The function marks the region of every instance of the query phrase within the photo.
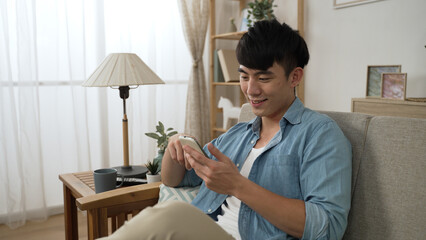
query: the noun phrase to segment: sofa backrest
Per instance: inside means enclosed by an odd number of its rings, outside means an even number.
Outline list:
[[[352,200],[347,229],[343,238],[344,240],[379,239],[424,239],[426,235],[426,206],[425,202],[426,196],[426,119],[419,119],[395,117],[384,117],[355,113],[331,112],[322,111],[321,113],[326,114],[338,124],[352,145],[353,158],[352,181]],[[248,121],[254,117],[250,105],[246,104],[242,108],[239,121]]]
[[[238,120],[238,122],[245,122],[249,121],[254,118],[256,117],[254,113],[253,114],[252,109],[249,103],[246,103],[242,105],[240,113]]]
[[[365,149],[362,157],[352,202],[348,225],[344,239],[424,239],[426,235],[426,206],[425,202],[426,196],[426,119],[421,119],[394,117],[373,117],[369,124],[365,144]]]

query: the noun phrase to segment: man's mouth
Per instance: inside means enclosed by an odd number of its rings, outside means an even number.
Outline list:
[[[252,100],[250,100],[252,104],[256,105],[266,101],[268,99],[256,100],[250,99]]]

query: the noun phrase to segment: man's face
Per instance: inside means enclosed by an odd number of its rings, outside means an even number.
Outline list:
[[[294,92],[294,87],[299,83],[297,82],[287,80],[293,78],[294,71],[290,74],[289,78],[287,78],[283,67],[274,62],[273,66],[265,71],[246,68],[245,66],[241,65],[239,70],[240,74],[240,83],[242,92],[244,93],[248,101],[252,107],[253,113],[258,116],[274,119],[279,121],[295,99]]]

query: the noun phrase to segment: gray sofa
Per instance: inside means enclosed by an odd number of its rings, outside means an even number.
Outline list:
[[[384,239],[388,240],[413,239],[426,239],[426,141],[426,119],[418,119],[395,117],[382,117],[356,113],[330,112],[321,112],[335,120],[352,144],[353,158],[352,191],[352,205],[349,215],[348,226],[343,239],[348,240]],[[77,204],[80,209],[96,212],[110,208],[115,210],[107,215],[114,218],[118,228],[124,221],[124,214],[136,213],[148,206],[154,205],[161,196],[161,185],[156,183],[128,187],[77,199]],[[254,117],[250,105],[245,104],[242,110],[238,121],[248,121]],[[100,236],[104,236],[108,232],[99,230]],[[196,195],[190,188],[192,198]],[[106,226],[100,224],[101,229]],[[112,231],[117,228],[113,226]]]
[[[352,193],[352,204],[348,221],[348,226],[343,239],[426,239],[426,119],[403,118],[399,117],[374,116],[358,113],[327,112],[322,112],[335,120],[352,144],[353,158]],[[246,104],[242,109],[239,121],[244,121],[252,118],[251,107]]]

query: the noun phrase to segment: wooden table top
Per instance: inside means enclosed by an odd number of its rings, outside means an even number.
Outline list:
[[[94,191],[95,191],[95,187],[93,173],[93,172],[88,171],[90,172],[86,172],[74,173],[72,174],[79,179]]]
[[[74,193],[76,198],[89,196],[95,194],[94,180],[92,171],[85,171],[87,172],[69,173],[65,174],[61,174],[60,173],[59,178],[63,183],[65,185]]]

